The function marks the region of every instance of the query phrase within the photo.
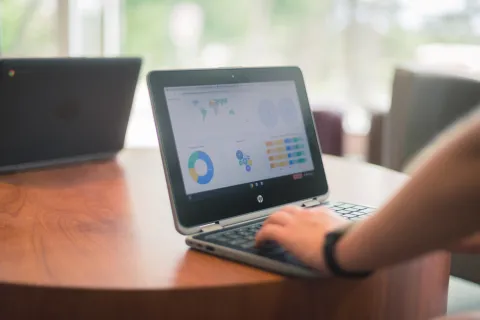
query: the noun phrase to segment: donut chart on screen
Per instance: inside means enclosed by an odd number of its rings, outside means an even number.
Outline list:
[[[208,154],[202,151],[195,151],[190,155],[188,163],[189,173],[193,180],[199,184],[208,184],[212,179],[214,175],[214,168],[213,163],[211,159]],[[195,167],[196,161],[203,161],[207,169],[205,175],[199,175]]]

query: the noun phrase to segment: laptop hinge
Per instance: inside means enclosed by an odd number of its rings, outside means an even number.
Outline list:
[[[210,224],[205,226],[201,228],[201,232],[210,232],[222,229],[224,228],[217,222],[216,223]]]
[[[319,206],[321,203],[321,202],[315,199],[314,199],[307,201],[302,204],[302,207],[306,207],[306,208]]]

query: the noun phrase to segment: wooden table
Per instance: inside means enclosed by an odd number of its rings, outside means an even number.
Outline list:
[[[184,245],[184,238],[175,231],[160,158],[158,150],[124,150],[115,161],[90,164],[11,175],[0,177],[0,319],[10,319],[16,317],[40,316],[70,319],[100,316],[105,317],[149,319],[188,318],[203,319],[423,319],[443,314],[446,309],[449,267],[449,255],[437,253],[401,266],[379,272],[370,279],[360,281],[331,279],[311,281],[287,278],[190,250]],[[406,180],[405,176],[382,168],[326,156],[325,162],[332,198],[371,205],[379,205]]]

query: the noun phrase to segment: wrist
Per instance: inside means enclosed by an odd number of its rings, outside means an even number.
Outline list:
[[[327,264],[323,253],[325,248],[325,243],[326,239],[324,238],[323,237],[323,241],[320,242],[319,246],[315,252],[315,255],[311,258],[312,263],[311,264],[312,266],[323,274],[328,275],[326,276],[331,275],[331,271],[329,269]],[[327,234],[331,232],[341,232],[345,233],[356,223],[349,221],[348,222],[339,226],[328,231]],[[320,256],[317,252],[321,252]]]
[[[345,270],[353,272],[361,270],[367,270],[372,268],[369,266],[365,265],[365,261],[358,256],[358,253],[365,252],[365,248],[360,241],[352,240],[351,234],[352,228],[348,228],[350,232],[340,239],[336,247],[336,255],[338,263]]]
[[[365,271],[365,269],[350,269],[348,265],[346,267],[339,259],[339,245],[341,241],[348,232],[353,228],[354,224],[352,223],[344,228],[338,229],[327,234],[325,239],[324,250],[324,261],[326,268],[330,274],[341,277],[352,278],[362,278],[367,277],[373,272],[369,271]]]

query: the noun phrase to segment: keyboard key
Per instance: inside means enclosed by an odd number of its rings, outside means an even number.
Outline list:
[[[351,211],[339,210],[334,212],[336,212],[336,213],[344,215],[345,214],[351,213],[349,212]]]
[[[279,247],[269,249],[267,250],[261,247],[257,249],[256,253],[261,256],[277,260],[277,259],[281,257],[285,254],[285,250],[282,247],[278,246]]]
[[[241,236],[235,233],[231,233],[229,232],[227,233],[223,233],[222,236],[227,238],[231,240],[234,240],[239,238]]]
[[[205,237],[205,239],[210,240],[215,240],[221,235],[218,233],[214,234],[208,235]]]
[[[361,216],[366,215],[364,213],[360,212],[352,212],[349,214],[356,216]]]
[[[246,249],[250,249],[255,247],[256,242],[254,241],[249,241],[247,242],[246,242],[240,245],[241,248]]]
[[[376,211],[376,209],[370,208],[366,208],[361,210],[362,213],[368,213],[366,214],[371,213],[372,213]]]
[[[355,213],[358,215],[363,215],[361,216],[366,215],[371,214],[371,213],[359,211],[360,212]]]
[[[276,254],[280,252],[284,252],[285,250],[275,242],[273,241],[267,241],[261,245],[258,249],[258,253],[262,255],[267,255]]]
[[[355,209],[362,210],[367,208],[367,207],[359,205],[352,207]]]
[[[346,214],[344,215],[343,216],[343,217],[350,218],[356,218],[356,216],[351,214]]]
[[[347,208],[351,208],[355,206],[351,204],[343,204],[338,207],[345,208],[346,209]]]
[[[215,239],[215,240],[219,242],[228,242],[232,240],[227,237],[223,236],[220,236]]]
[[[279,246],[275,241],[266,241],[262,244],[261,248],[266,249],[275,248]]]
[[[234,246],[240,245],[248,241],[247,239],[239,239],[231,241],[228,243],[233,246]]]

